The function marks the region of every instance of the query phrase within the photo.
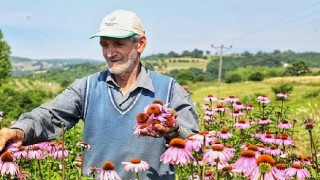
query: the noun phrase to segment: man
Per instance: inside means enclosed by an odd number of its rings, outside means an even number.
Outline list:
[[[84,141],[91,145],[92,151],[84,152],[83,167],[84,172],[91,167],[96,167],[100,168],[105,161],[112,161],[115,165],[116,170],[122,179],[135,179],[135,175],[124,170],[120,162],[129,161],[134,158],[138,158],[149,163],[150,168],[140,175],[141,179],[174,179],[173,168],[160,162],[160,156],[165,152],[166,144],[171,138],[179,136],[184,138],[190,133],[199,130],[197,116],[189,95],[182,87],[171,78],[145,69],[140,62],[140,57],[146,45],[147,41],[141,21],[133,12],[122,10],[116,10],[104,18],[101,24],[100,29],[92,38],[99,36],[103,54],[108,66],[108,70],[96,73],[84,78],[75,80],[69,87],[52,101],[36,108],[30,112],[21,115],[19,119],[10,129],[6,128],[0,131],[0,146],[2,150],[8,141],[26,145],[55,139],[61,136],[61,122],[65,125],[67,130],[73,127],[80,119],[84,119],[84,130],[83,135]],[[133,134],[136,116],[143,111],[145,107],[157,99],[162,100],[178,113],[177,120],[177,126],[170,128],[159,125],[155,127],[161,132],[160,138],[156,138],[155,134],[147,131],[141,131],[147,138],[140,138]]]

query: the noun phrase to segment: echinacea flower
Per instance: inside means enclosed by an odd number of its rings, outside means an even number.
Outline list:
[[[87,151],[91,151],[91,147],[88,143],[84,142],[79,142],[75,145],[79,146],[84,147],[82,148],[89,150]]]
[[[245,108],[245,107],[240,101],[236,101],[233,105],[233,108],[239,110],[244,110]]]
[[[239,101],[239,99],[235,96],[230,96],[224,99],[227,100],[225,101],[232,103]]]
[[[288,95],[287,93],[279,93],[278,92],[277,97],[281,99],[285,99],[289,96]]]
[[[213,144],[210,149],[208,149],[204,152],[204,156],[203,159],[207,162],[208,162],[213,165],[219,162],[223,163],[228,161],[232,158],[233,154],[227,149],[225,149],[223,144]]]
[[[16,150],[12,151],[13,154],[16,159],[22,159],[28,157],[28,153],[25,147],[20,145],[18,146],[17,146]]]
[[[235,172],[242,172],[244,173],[251,169],[255,168],[257,165],[256,163],[255,152],[251,150],[243,150],[241,153],[241,157],[234,163],[231,166],[234,168]]]
[[[250,126],[249,122],[244,119],[239,119],[234,125],[235,128],[241,129],[245,129],[250,128]]]
[[[262,117],[258,120],[258,124],[263,125],[269,124],[273,122],[268,118],[266,117]]]
[[[177,165],[178,164],[182,165],[186,165],[193,161],[194,158],[193,157],[189,151],[185,148],[186,146],[186,144],[184,140],[180,138],[175,138],[171,140],[169,144],[170,147],[161,155],[160,160],[161,161],[165,164],[169,163],[173,165]]]
[[[294,177],[300,180],[303,180],[307,178],[311,177],[311,175],[307,169],[302,166],[300,162],[296,161],[290,166],[292,167],[287,168],[285,171],[285,177],[288,179],[294,178]]]
[[[276,126],[280,129],[290,129],[292,126],[293,125],[286,120],[283,120]]]
[[[269,97],[265,96],[258,96],[257,100],[259,104],[260,103],[262,104],[266,104],[270,103],[270,101]]]
[[[283,151],[275,146],[272,146],[270,147],[266,149],[265,148],[265,153],[269,154],[273,156],[278,156],[284,153],[283,152]]]
[[[194,151],[199,152],[200,150],[203,146],[203,141],[199,141],[199,140],[193,138],[193,136],[196,134],[192,134],[188,135],[185,141],[186,143],[186,149],[190,152]]]
[[[2,176],[5,175],[17,176],[19,173],[19,169],[18,165],[14,162],[14,157],[11,152],[6,151],[6,152],[3,153],[0,158],[0,172]]]
[[[138,158],[133,158],[135,159],[131,159],[130,162],[122,162],[123,165],[125,165],[124,168],[126,171],[130,171],[129,170],[136,173],[140,171],[144,171],[148,169],[149,168],[149,164],[147,162],[143,161],[142,160]]]
[[[205,97],[205,101],[211,101],[209,102],[217,101],[217,97],[216,97],[212,95],[207,95],[209,96]]]
[[[54,159],[59,159],[64,157],[68,157],[70,153],[70,151],[62,148],[61,146],[57,151],[55,151],[53,155]]]
[[[282,145],[289,145],[293,144],[292,140],[290,136],[288,134],[284,133],[285,134],[281,134],[278,139],[277,137],[275,140],[275,144]]]
[[[110,161],[106,161],[102,166],[102,168],[99,174],[99,180],[121,180],[121,179],[115,170],[114,171],[115,167],[114,164]]]
[[[284,180],[284,174],[275,167],[275,161],[272,157],[272,156],[266,154],[262,154],[257,158],[256,162],[258,166],[249,170],[245,172],[245,176],[250,178],[250,180],[257,180],[261,179],[272,180]]]
[[[217,133],[217,137],[223,139],[228,139],[232,137],[232,135],[228,130],[223,128],[222,130]]]
[[[95,167],[91,167],[86,170],[88,171],[86,171],[88,176],[92,176],[91,175],[95,176],[96,173],[99,173],[100,169],[100,168]]]
[[[39,160],[43,158],[44,157],[44,153],[42,149],[40,149],[39,145],[35,144],[30,146],[29,147],[28,157],[31,159],[37,159]]]
[[[271,144],[275,142],[275,136],[270,132],[266,132],[266,133],[261,135],[260,137],[262,142],[266,144]]]

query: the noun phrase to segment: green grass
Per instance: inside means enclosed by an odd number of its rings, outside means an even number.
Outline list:
[[[218,82],[205,82],[190,84],[189,87],[192,93],[192,97],[193,101],[199,104],[205,104],[204,98],[210,94],[221,98],[225,98],[231,95],[238,97],[241,102],[245,104],[250,102],[256,105],[253,106],[257,107],[257,99],[258,95],[265,95],[271,98],[271,105],[280,105],[281,101],[276,101],[276,96],[272,90],[271,87],[280,85],[282,83],[293,83],[293,91],[289,94],[289,98],[284,103],[284,105],[289,107],[288,115],[289,121],[297,120],[294,136],[294,141],[298,147],[300,153],[310,148],[309,145],[309,134],[303,127],[303,123],[304,119],[311,118],[316,120],[320,120],[320,76],[315,77],[305,77],[275,78],[267,79],[261,82],[247,82],[227,84],[225,83],[221,83],[219,88]],[[320,125],[318,121],[313,131],[316,147],[320,142]],[[320,147],[317,147],[318,151],[320,151]]]

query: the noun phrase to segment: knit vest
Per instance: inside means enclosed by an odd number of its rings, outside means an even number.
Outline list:
[[[139,113],[144,112],[144,108],[156,99],[160,99],[165,103],[169,103],[172,95],[174,80],[168,77],[155,72],[147,71],[153,83],[155,93],[141,87],[139,94],[134,99],[133,103],[125,110],[118,109],[113,97],[111,88],[109,88],[106,82],[107,70],[88,76],[86,84],[84,115],[84,130],[83,139],[92,147],[91,151],[84,150],[83,170],[84,174],[88,168],[93,167],[102,168],[103,162],[108,161],[114,162],[115,170],[123,180],[134,180],[136,176],[134,172],[129,171],[125,171],[122,162],[127,162],[134,158],[138,158],[148,163],[150,167],[147,171],[139,172],[140,180],[152,179],[153,180],[167,180],[174,179],[173,167],[160,162],[160,156],[166,151],[166,142],[164,138],[143,137],[139,137],[133,134],[136,123],[136,117]]]

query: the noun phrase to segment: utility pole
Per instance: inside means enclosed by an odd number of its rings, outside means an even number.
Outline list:
[[[219,60],[219,64],[218,79],[218,92],[217,96],[219,99],[220,93],[220,87],[221,81],[222,65],[222,61],[223,53],[229,49],[233,48],[232,47],[232,45],[228,46],[230,47],[225,47],[224,45],[218,46],[214,46],[212,43],[211,47],[215,49],[219,50],[220,59]]]

